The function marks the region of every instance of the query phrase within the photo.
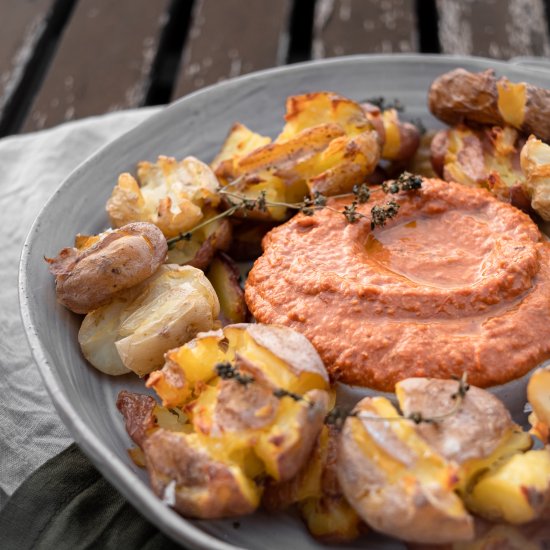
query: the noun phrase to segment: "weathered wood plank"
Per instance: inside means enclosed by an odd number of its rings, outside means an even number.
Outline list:
[[[290,11],[290,0],[223,0],[198,0],[194,8],[190,33],[184,49],[178,80],[173,93],[173,99],[209,84],[256,70],[284,64],[288,39],[288,30]]]
[[[543,0],[437,0],[437,9],[439,17],[439,39],[443,53],[474,55],[505,59],[515,56],[525,55],[546,56],[550,55],[550,44]]]
[[[142,105],[148,89],[151,69],[163,27],[167,22],[169,0],[138,0],[115,2],[111,0],[80,0],[66,28],[44,82],[32,105],[23,127],[23,132],[53,126],[65,121],[115,110]]]
[[[361,53],[415,52],[419,49],[414,0],[318,0],[316,5],[314,25],[313,58],[320,58]]]
[[[4,118],[5,110],[21,82],[26,69],[33,55],[36,46],[44,34],[49,16],[56,0],[0,0],[0,11],[2,22],[0,36],[0,121]]]

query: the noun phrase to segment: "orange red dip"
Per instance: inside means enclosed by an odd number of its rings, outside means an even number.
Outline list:
[[[400,204],[399,214],[385,225],[371,231],[370,220],[363,218],[351,225],[341,213],[324,208],[311,217],[300,214],[268,233],[263,242],[264,253],[255,263],[246,283],[245,296],[251,312],[259,322],[282,324],[302,332],[316,347],[333,378],[346,383],[392,392],[396,381],[413,376],[447,378],[467,372],[469,383],[482,387],[501,384],[521,376],[550,356],[550,244],[542,241],[539,230],[529,217],[515,208],[499,201],[486,191],[433,179],[424,181],[422,190],[387,196],[378,189],[369,202],[358,209],[367,216],[374,204],[383,204],[390,196]],[[339,199],[328,203],[340,211],[349,200]]]

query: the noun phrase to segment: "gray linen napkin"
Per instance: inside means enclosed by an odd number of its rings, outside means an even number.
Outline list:
[[[0,139],[0,248],[2,255],[0,268],[0,510],[7,499],[28,476],[42,464],[69,445],[72,439],[55,412],[30,353],[20,318],[17,289],[18,264],[23,243],[33,221],[48,198],[71,171],[97,149],[144,120],[160,108],[151,108],[118,112],[74,122],[33,134]]]

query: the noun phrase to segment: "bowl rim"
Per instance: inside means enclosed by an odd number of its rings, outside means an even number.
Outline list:
[[[174,101],[136,126],[97,150],[73,170],[61,183],[44,205],[31,227],[23,245],[19,267],[18,280],[20,311],[26,337],[33,357],[49,395],[61,419],[80,448],[91,460],[98,469],[121,493],[131,503],[138,501],[141,509],[146,511],[145,518],[173,539],[198,549],[207,548],[215,550],[233,550],[241,548],[205,532],[167,506],[162,507],[150,488],[143,483],[136,483],[131,471],[87,425],[78,415],[74,407],[57,382],[53,368],[48,359],[46,350],[39,333],[38,327],[34,324],[28,290],[30,277],[29,266],[33,241],[43,219],[47,217],[50,207],[73,181],[91,165],[101,159],[103,152],[144,131],[153,119],[166,117],[182,103],[189,103],[220,89],[230,90],[236,87],[271,76],[321,69],[337,65],[368,65],[373,63],[398,64],[405,62],[447,66],[450,62],[458,67],[462,64],[477,65],[479,69],[489,68],[504,70],[512,68],[517,72],[540,76],[544,69],[481,57],[472,56],[410,53],[412,54],[361,54],[309,61],[257,71],[205,87]]]

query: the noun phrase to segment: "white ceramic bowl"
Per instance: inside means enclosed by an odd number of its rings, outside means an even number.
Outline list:
[[[108,226],[105,205],[120,172],[133,171],[138,160],[155,160],[158,154],[177,156],[194,155],[206,161],[212,159],[233,123],[239,120],[260,133],[274,135],[281,128],[285,97],[309,91],[332,90],[358,100],[382,95],[390,99],[399,98],[404,105],[408,116],[422,119],[427,128],[442,126],[427,113],[426,90],[436,76],[459,66],[476,71],[490,67],[514,80],[524,80],[550,88],[550,73],[484,59],[438,56],[394,55],[388,56],[356,56],[285,67],[249,75],[208,88],[183,98],[100,151],[75,170],[56,192],[37,219],[24,246],[20,270],[20,297],[23,320],[32,351],[57,410],[77,442],[98,468],[129,500],[144,515],[170,536],[189,547],[219,549],[242,547],[266,550],[327,548],[311,538],[298,518],[289,514],[274,516],[261,512],[240,520],[240,529],[234,529],[232,521],[188,521],[161,503],[149,488],[145,473],[133,464],[126,453],[130,442],[114,402],[119,390],[144,391],[142,381],[130,375],[113,379],[100,373],[85,363],[78,346],[77,335],[80,319],[56,303],[53,277],[49,274],[43,256],[52,256],[71,243],[76,233],[96,233]],[[400,544],[380,537],[370,536],[340,548],[401,548]],[[502,391],[516,393],[512,386]]]

